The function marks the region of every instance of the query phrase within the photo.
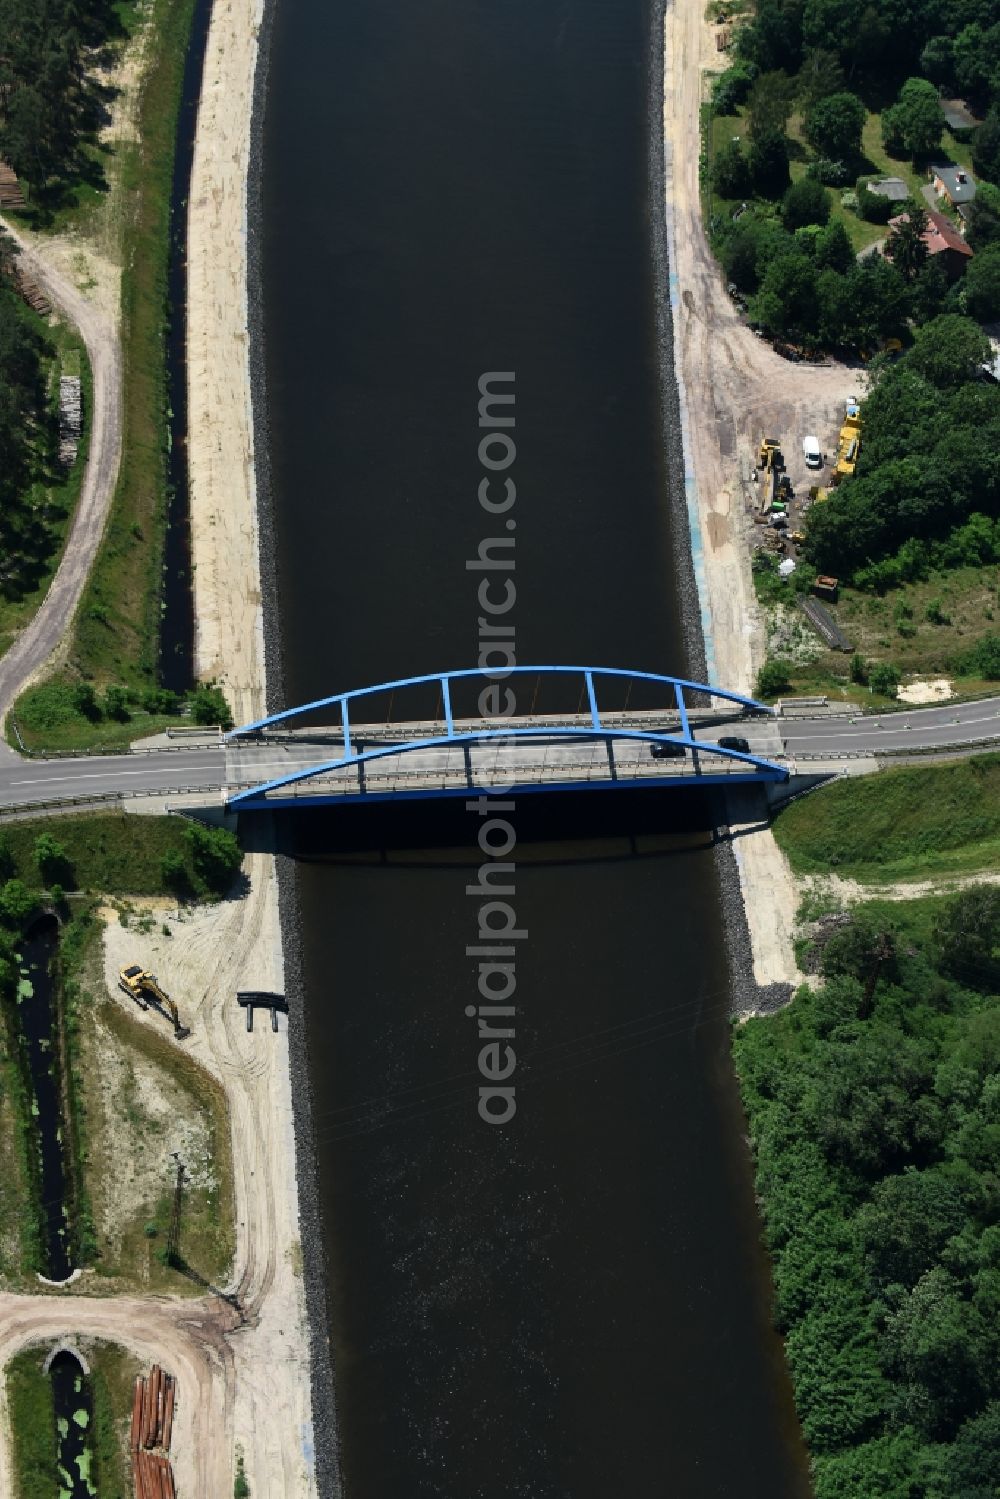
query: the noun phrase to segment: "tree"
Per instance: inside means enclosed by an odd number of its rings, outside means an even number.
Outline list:
[[[817,330],[820,339],[827,348],[847,348],[857,346],[857,324],[856,309],[850,281],[847,277],[834,270],[821,270],[817,278],[817,301],[818,307]]]
[[[969,206],[966,234],[967,241],[977,253],[988,246],[1000,242],[1000,188],[987,181],[980,181],[977,185],[976,197]]]
[[[762,74],[757,78],[749,94],[747,106],[748,120],[751,137],[755,139],[765,134],[776,133],[783,136],[794,104],[795,88],[789,76],[784,71],[773,71]]]
[[[920,60],[922,72],[937,86],[949,86],[954,80],[954,54],[952,38],[948,35],[940,34],[931,37],[923,49]]]
[[[959,1183],[941,1170],[920,1170],[910,1167],[902,1175],[888,1178],[874,1186],[870,1201],[860,1209],[853,1223],[854,1232],[864,1258],[867,1272],[877,1289],[891,1284],[913,1286],[922,1274],[936,1263],[945,1244],[962,1226],[967,1212]]]
[[[929,250],[923,238],[928,222],[926,212],[913,205],[908,212],[902,215],[892,229],[886,241],[885,254],[909,285],[913,283],[927,262]]]
[[[748,160],[738,141],[734,139],[724,144],[717,153],[712,172],[714,189],[720,197],[733,200],[742,199],[750,194],[752,185]]]
[[[782,132],[774,130],[761,132],[752,139],[749,155],[749,165],[755,189],[763,198],[779,198],[789,183],[788,152],[787,142]]]
[[[991,1499],[1000,1489],[1000,1401],[995,1400],[980,1413],[965,1423],[956,1434],[945,1458],[945,1466],[949,1482],[948,1492],[972,1499]]]
[[[938,258],[928,258],[918,273],[912,287],[911,309],[914,320],[919,324],[928,322],[939,315],[943,309],[949,288],[947,276]]]
[[[811,50],[805,57],[798,75],[799,100],[806,116],[819,101],[842,92],[844,88],[844,72],[835,53],[818,46]]]
[[[893,664],[880,662],[873,665],[869,673],[869,685],[874,693],[890,698],[896,698],[900,677],[900,671]]]
[[[985,334],[971,319],[955,314],[943,314],[915,332],[913,347],[906,357],[906,365],[939,389],[953,389],[977,377],[981,366],[990,359],[990,344]]]
[[[0,883],[4,882],[14,876],[16,872],[16,862],[9,838],[6,834],[0,832]]]
[[[972,162],[976,174],[994,184],[1000,185],[1000,105],[995,105],[989,112],[973,138],[972,151]]]
[[[883,144],[890,155],[899,156],[905,154],[916,160],[924,160],[939,148],[945,122],[937,92],[933,85],[925,79],[911,78],[902,86],[897,103],[882,113]]]
[[[886,1324],[882,1340],[885,1371],[901,1384],[902,1410],[908,1420],[930,1438],[948,1438],[963,1420],[975,1413],[980,1402],[985,1371],[981,1362],[986,1330],[976,1309],[962,1298],[959,1282],[939,1265],[926,1272]]]
[[[36,898],[21,879],[14,878],[7,881],[0,889],[0,920],[6,925],[22,929],[36,908]]]
[[[818,313],[816,275],[812,261],[800,253],[791,253],[777,257],[768,267],[760,291],[752,304],[752,315],[769,332],[783,334],[795,331],[810,331],[815,327]]]
[[[819,156],[847,162],[854,160],[861,155],[861,137],[867,114],[863,103],[851,92],[839,92],[817,100],[807,115],[805,125],[807,138]]]
[[[980,252],[970,261],[962,284],[961,293],[966,312],[981,323],[1000,318],[1000,242]]]
[[[46,831],[36,837],[34,848],[34,861],[41,877],[46,884],[70,884],[73,879],[73,871],[65,847]]]
[[[830,221],[816,243],[816,264],[818,269],[829,269],[844,274],[855,264],[855,256],[848,233],[842,221],[837,219]]]
[[[790,185],[784,196],[782,204],[782,224],[788,233],[809,225],[826,225],[830,214],[830,204],[827,192],[820,182],[808,177],[804,177]]]
[[[977,885],[969,888],[950,901],[938,920],[934,933],[941,969],[969,987],[990,992],[1000,987],[1000,890],[993,886]]]

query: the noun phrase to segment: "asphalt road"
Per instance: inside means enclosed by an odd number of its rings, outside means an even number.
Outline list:
[[[845,756],[876,755],[889,752],[941,748],[978,743],[1000,736],[1000,697],[964,704],[954,704],[872,716],[856,717],[838,715],[825,718],[781,721],[781,731],[787,753],[794,758],[807,756],[831,759]]]
[[[0,807],[116,795],[177,794],[190,790],[220,791],[226,782],[226,750],[203,746],[146,751],[114,756],[90,756],[54,760],[22,759],[10,754],[0,758]],[[856,718],[844,715],[768,723],[771,735],[778,726],[788,755],[795,760],[832,760],[892,752],[967,746],[1000,738],[1000,697],[962,705],[950,705]],[[260,781],[276,777],[313,758],[333,758],[334,747],[265,745],[255,749],[243,744],[232,760],[240,766],[239,780],[244,783],[251,771]],[[517,752],[535,763],[544,755],[555,764],[582,763],[590,747],[569,742],[537,748],[522,741]],[[654,762],[658,774],[668,774],[682,762]],[[443,768],[450,752],[435,751],[435,767]],[[374,762],[370,773],[389,772],[390,765]],[[628,753],[618,748],[615,759],[621,764]],[[756,738],[752,722],[745,727],[749,737]],[[644,748],[633,751],[636,757],[649,755]],[[771,748],[760,745],[757,752],[767,754]]]

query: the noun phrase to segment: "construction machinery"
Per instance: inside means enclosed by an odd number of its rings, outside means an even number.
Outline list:
[[[175,1039],[181,1040],[190,1035],[190,1028],[181,1025],[176,1004],[161,987],[155,974],[145,970],[139,965],[131,965],[120,969],[118,987],[146,1011],[152,1006],[172,1022]]]
[[[839,435],[838,458],[833,474],[834,483],[839,483],[843,477],[853,475],[856,465],[860,449],[862,423],[859,414],[853,413],[846,416]]]
[[[780,476],[784,466],[784,459],[777,439],[764,437],[761,441],[758,457],[758,468],[761,472],[762,480],[758,495],[758,509],[764,513],[770,510],[780,491]]]

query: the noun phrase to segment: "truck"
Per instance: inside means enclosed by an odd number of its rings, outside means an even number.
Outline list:
[[[175,1040],[181,1040],[190,1035],[190,1029],[181,1024],[176,1004],[162,988],[155,974],[145,970],[138,963],[121,968],[119,975],[119,988],[130,997],[145,1011],[152,1006],[172,1022]]]

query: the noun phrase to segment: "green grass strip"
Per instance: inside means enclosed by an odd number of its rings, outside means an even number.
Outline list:
[[[1000,754],[988,754],[946,763],[886,770],[875,775],[839,781],[795,802],[778,815],[773,833],[797,873],[833,872],[868,882],[884,882],[958,875],[997,867],[1000,862]]]

